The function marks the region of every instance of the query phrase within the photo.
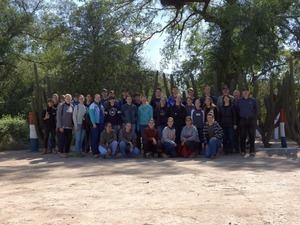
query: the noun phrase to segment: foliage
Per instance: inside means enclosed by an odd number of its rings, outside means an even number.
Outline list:
[[[24,148],[28,142],[29,136],[29,127],[27,121],[21,118],[22,117],[16,117],[6,116],[1,119],[0,120],[0,149],[10,149],[11,147],[18,148]]]

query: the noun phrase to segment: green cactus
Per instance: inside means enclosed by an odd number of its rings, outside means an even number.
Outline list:
[[[166,95],[166,97],[170,96],[170,93],[167,82],[166,76],[163,72],[163,79],[164,87]]]

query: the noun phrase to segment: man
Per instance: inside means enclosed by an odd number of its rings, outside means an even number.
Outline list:
[[[222,95],[217,98],[217,108],[220,109],[223,105],[223,97],[229,95],[229,96],[231,100],[231,102],[233,102],[233,98],[234,99],[232,95],[229,94],[230,91],[227,85],[224,85],[222,89]]]
[[[239,153],[240,151],[240,134],[239,123],[239,119],[237,115],[237,129],[234,130],[234,149],[235,153]],[[234,90],[233,95],[234,99],[233,102],[236,112],[237,110],[237,108],[236,108],[238,100],[239,100],[240,96],[240,91],[238,90]]]
[[[152,107],[154,111],[160,103],[161,96],[161,92],[162,92],[161,88],[156,88],[155,92],[155,96],[151,99],[150,104]]]
[[[136,92],[136,93],[133,94],[133,104],[136,105],[137,109],[142,103],[140,94]]]
[[[123,89],[122,92],[122,97],[119,101],[119,104],[121,108],[122,106],[122,105],[126,104],[126,99],[128,95],[129,97],[129,93],[127,89]]]
[[[194,108],[194,106],[192,98],[189,96],[187,97],[186,98],[186,102],[185,109],[186,107],[187,116],[191,116],[191,112]]]
[[[194,89],[192,88],[188,88],[187,91],[188,96],[191,98],[193,104],[195,104],[195,101],[196,99],[194,95]]]
[[[91,132],[92,142],[92,151],[95,158],[99,157],[99,152],[98,148],[100,139],[100,135],[101,133],[104,129],[104,109],[101,103],[101,98],[99,94],[96,94],[94,98],[94,102],[90,105],[88,112],[89,110],[89,114],[92,124]]]
[[[77,93],[75,93],[73,97],[73,101],[72,99],[71,103],[73,106],[74,107],[79,104],[79,99],[78,101],[79,97],[79,94]]]
[[[250,96],[250,92],[248,87],[244,87],[242,90],[242,97],[238,100],[237,105],[237,110],[239,119],[240,127],[240,141],[241,155],[245,157],[246,151],[246,141],[247,133],[249,136],[250,152],[250,156],[255,156],[255,135],[257,123],[258,107],[257,101],[252,97]]]
[[[204,95],[201,97],[200,102],[200,103],[203,108],[205,104],[204,104],[206,97],[210,97],[211,98],[213,103],[216,104],[217,100],[212,94],[211,96],[211,87],[208,85],[206,85],[204,89]]]
[[[101,96],[101,105],[102,103],[103,107],[108,99],[108,92],[106,88],[103,88],[101,94],[102,98]]]
[[[170,107],[174,105],[175,103],[176,96],[178,95],[178,88],[177,86],[173,86],[172,88],[172,92],[171,96],[168,97],[167,102],[168,106],[170,106]]]

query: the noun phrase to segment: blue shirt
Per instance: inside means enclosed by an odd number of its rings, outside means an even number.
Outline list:
[[[250,97],[246,99],[242,97],[238,100],[236,107],[237,105],[237,109],[239,117],[246,118],[256,118],[258,113],[258,108],[257,101],[252,97]]]

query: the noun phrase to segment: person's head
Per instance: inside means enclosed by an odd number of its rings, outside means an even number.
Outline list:
[[[140,94],[136,92],[136,93],[133,94],[134,101],[137,103],[140,103],[141,102],[141,98]]]
[[[227,94],[228,95],[224,95],[223,98],[223,104],[227,104],[225,105],[231,104],[231,99],[229,95]]]
[[[195,102],[195,107],[198,109],[200,109],[201,105],[201,103],[199,99],[196,99]]]
[[[122,91],[122,95],[125,100],[126,98],[129,94],[127,89],[123,89]]]
[[[67,104],[71,104],[70,103],[72,99],[72,96],[70,94],[66,94],[65,97],[65,101]]]
[[[211,91],[211,87],[208,85],[206,85],[204,89],[204,91],[206,96],[210,96]]]
[[[78,101],[79,95],[78,93],[75,93],[73,97],[73,99],[76,103]]]
[[[240,92],[238,90],[234,90],[233,95],[234,99],[237,100],[240,98]]]
[[[92,95],[91,94],[87,94],[86,97],[86,102],[90,103],[92,100]]]
[[[226,95],[228,95],[230,90],[229,89],[227,85],[224,85],[222,89],[222,92],[223,96]]]
[[[208,113],[207,116],[207,121],[210,125],[211,124],[214,122],[214,114],[212,113]]]
[[[161,88],[156,88],[155,93],[156,98],[160,98],[161,96],[161,90],[162,92]]]
[[[190,97],[194,97],[194,89],[192,88],[188,88],[187,92]]]
[[[174,123],[174,121],[173,117],[169,117],[167,121],[168,127],[172,127]]]
[[[108,96],[111,97],[111,96],[115,97],[115,95],[114,90],[110,90]]]
[[[146,96],[142,96],[141,101],[144,106],[147,102],[147,97]]]
[[[192,102],[193,104],[191,97],[189,96],[185,98],[187,99],[186,100],[187,106],[192,106]]]
[[[125,130],[128,132],[132,131],[131,130],[132,125],[130,124],[132,123],[128,122],[125,124]]]
[[[192,118],[189,116],[188,115],[185,119],[186,126],[190,127],[192,124]]]
[[[84,104],[85,99],[83,95],[81,94],[80,94],[78,99],[80,104]]]
[[[54,103],[53,99],[51,98],[49,99],[48,99],[47,103],[48,107],[52,107]]]
[[[100,94],[95,94],[94,99],[95,102],[99,104],[101,102],[101,98]]]
[[[112,124],[109,122],[108,121],[105,125],[105,129],[107,133],[109,133],[113,131],[112,128]]]
[[[57,95],[56,93],[52,95],[53,104],[57,104],[59,99],[58,93]]]
[[[108,95],[108,92],[106,88],[103,88],[101,94],[103,99],[106,99]]]
[[[65,101],[65,95],[60,95],[59,99],[60,103],[66,102]]]
[[[250,96],[250,92],[248,87],[243,87],[242,92],[242,93],[243,98],[247,98],[246,99]]]
[[[205,100],[205,106],[207,107],[211,107],[212,103],[212,99],[210,97],[206,97]]]
[[[161,96],[160,101],[160,106],[164,107],[166,104],[166,97],[165,96]]]
[[[154,128],[155,124],[155,122],[153,118],[152,118],[148,121],[148,125],[150,128]]]
[[[132,103],[132,97],[128,95],[126,98],[126,103],[129,105],[133,104]]]
[[[176,105],[180,105],[182,101],[182,98],[180,94],[177,94],[175,98],[175,101]]]
[[[176,96],[178,93],[178,87],[177,86],[173,86],[172,88],[172,92],[173,96]]]
[[[109,96],[108,100],[109,100],[111,106],[113,106],[115,103],[115,97],[113,96]]]

